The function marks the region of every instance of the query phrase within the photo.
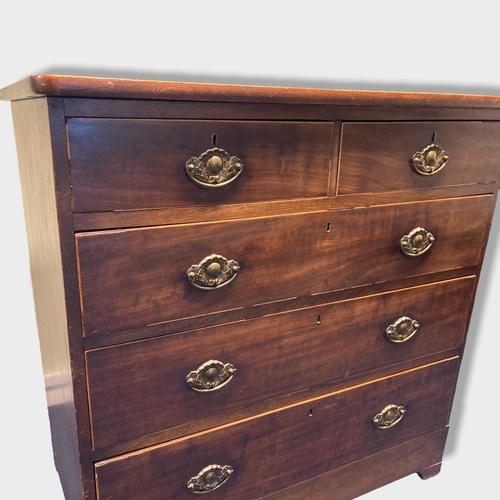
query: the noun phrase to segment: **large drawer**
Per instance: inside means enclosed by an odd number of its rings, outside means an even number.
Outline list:
[[[342,127],[342,144],[340,158],[338,193],[343,194],[424,188],[453,185],[496,182],[500,160],[497,147],[500,141],[500,122],[416,122],[414,123],[344,123]],[[431,172],[436,169],[433,175],[422,175],[410,164],[414,154],[422,151],[425,158],[430,152],[432,160],[427,162]],[[449,157],[442,170],[436,170],[439,166],[439,152],[433,149],[425,150],[430,144],[437,144]]]
[[[475,265],[480,262],[493,206],[493,198],[490,194],[476,197],[274,217],[221,222],[86,233],[76,235],[85,336],[114,331],[301,296]],[[198,289],[187,280],[188,271],[214,253],[239,264],[241,270],[227,286],[207,291]],[[416,257],[404,256],[399,241],[418,227],[423,227],[436,238],[428,252]]]
[[[229,477],[213,497],[227,500],[256,499],[354,461],[443,428],[447,425],[459,362],[458,358],[447,360],[282,409],[210,431],[183,438],[161,445],[97,463],[95,467],[99,499],[142,500],[187,499],[194,498],[186,485],[205,469],[205,483],[217,484],[215,478],[221,473]],[[393,412],[395,418],[400,411],[387,409],[390,404],[404,409],[403,418],[390,428],[382,429],[375,427],[373,420],[376,415]],[[206,470],[208,466],[218,466],[223,469]]]
[[[332,151],[333,124],[309,122],[264,122],[143,120],[69,119],[68,134],[74,212],[92,212],[149,208],[237,203],[324,196],[328,194]],[[222,175],[225,171],[210,170],[211,174],[228,179],[218,186],[205,188],[194,182],[187,176],[186,163],[213,148],[223,149],[229,156],[240,159],[244,168],[238,176],[229,169],[227,178]],[[206,174],[205,167],[212,156],[222,157],[219,151],[200,158],[199,165]],[[202,183],[211,183],[202,177]],[[227,185],[221,185],[231,179]]]
[[[469,277],[432,285],[428,285],[251,320],[90,351],[86,353],[92,434],[94,446],[98,448],[156,433],[169,428],[209,418],[272,398],[406,362],[459,347],[463,342],[475,278]],[[401,337],[390,340],[385,330],[396,324],[391,330],[400,330]],[[408,327],[412,320],[419,323]]]

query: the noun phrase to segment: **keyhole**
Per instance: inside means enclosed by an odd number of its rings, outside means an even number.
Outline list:
[[[318,314],[316,323],[317,325],[321,324],[321,319],[322,321],[321,315],[319,315]]]
[[[212,134],[211,139],[212,142],[212,146],[217,146],[217,134],[213,133],[215,134]]]
[[[310,409],[309,412],[309,417],[312,417],[313,415],[313,409]]]
[[[328,234],[331,230],[331,222],[328,222],[326,227],[326,231]]]
[[[436,138],[436,134],[437,135],[434,131],[432,138],[432,142],[435,142]]]

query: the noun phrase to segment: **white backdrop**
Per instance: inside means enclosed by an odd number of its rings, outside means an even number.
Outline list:
[[[497,19],[488,10],[489,1],[476,1],[462,8],[449,2],[328,2],[311,0],[302,4],[278,1],[226,2],[153,2],[146,0],[134,4],[90,0],[74,3],[57,0],[50,3],[27,0],[2,6],[0,21],[0,88],[33,73],[48,73],[190,81],[379,90],[402,90],[500,94],[499,43]],[[15,148],[9,103],[0,102],[0,192],[2,235],[0,266],[1,341],[0,348],[0,417],[2,466],[0,470],[0,498],[12,500],[63,500],[53,461],[35,322]],[[497,389],[500,376],[496,369],[500,334],[496,317],[500,287],[499,216],[495,218],[492,230],[451,419],[451,428],[441,474],[426,482],[414,475],[363,497],[370,500],[396,498],[427,500],[476,496],[480,487],[484,499],[498,498],[497,471],[499,438]]]

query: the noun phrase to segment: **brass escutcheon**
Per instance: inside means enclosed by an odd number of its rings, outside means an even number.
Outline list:
[[[235,366],[230,363],[225,364],[217,360],[209,360],[203,364],[196,370],[189,373],[186,378],[187,385],[194,390],[198,392],[211,392],[219,389],[223,387],[231,381],[236,370]]]
[[[201,290],[212,290],[220,288],[231,282],[237,275],[240,270],[240,267],[237,261],[225,259],[222,255],[213,254],[204,258],[199,264],[191,266],[187,271],[187,279],[193,286]]]
[[[243,167],[241,160],[234,156],[230,156],[225,150],[218,148],[213,148],[206,151],[199,156],[190,158],[186,163],[186,172],[189,178],[196,184],[202,187],[209,188],[213,188],[222,187],[232,182],[241,174]]]
[[[214,464],[206,467],[196,476],[191,478],[187,483],[187,487],[190,492],[196,494],[201,494],[210,493],[224,484],[234,471],[230,465],[222,466]]]
[[[444,167],[449,158],[447,153],[436,144],[432,143],[423,148],[421,151],[415,153],[410,160],[411,165],[415,172],[421,175],[428,176],[434,175]]]
[[[409,257],[415,257],[423,254],[430,249],[435,240],[434,235],[423,228],[419,227],[414,229],[409,233],[401,238],[400,245],[402,252]]]
[[[420,326],[420,324],[415,320],[413,320],[409,317],[403,316],[394,323],[390,325],[387,328],[385,332],[388,340],[394,343],[402,343],[407,341],[414,336]]]
[[[374,426],[379,429],[385,430],[393,427],[401,421],[406,411],[404,407],[393,404],[390,404],[384,408],[381,412],[374,417],[372,421]]]

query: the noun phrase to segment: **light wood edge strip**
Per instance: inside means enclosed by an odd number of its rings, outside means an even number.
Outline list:
[[[169,82],[163,81],[67,76],[63,75],[35,74],[0,90],[0,99],[10,100],[31,98],[44,95],[49,96],[67,96],[165,100],[194,100],[199,101],[297,103],[376,105],[409,105],[449,107],[453,106],[470,107],[500,107],[500,96],[451,93],[446,94],[426,92],[389,92],[358,90],[338,90],[315,88],[222,84]]]
[[[443,281],[476,275],[478,266],[474,267],[461,268],[435,273],[421,275],[414,278],[406,278],[385,282],[380,282],[366,286],[358,286],[334,291],[320,295],[300,297],[286,305],[287,309],[283,310],[283,302],[275,302],[261,306],[242,307],[229,314],[210,313],[188,318],[158,323],[151,325],[88,336],[83,339],[85,350],[93,349],[130,342],[190,331],[215,325],[227,324],[272,315],[277,313],[319,307],[325,304],[338,302],[355,298],[361,295],[365,296],[394,291],[427,284],[434,284]]]
[[[308,399],[303,399],[297,402],[281,407],[267,411],[218,426],[219,427],[204,430],[180,437],[172,440],[167,443],[162,443],[128,453],[95,463],[96,469],[109,463],[126,458],[138,455],[166,446],[201,436],[214,431],[215,429],[219,430],[227,428],[267,416],[267,415],[276,414],[298,406],[313,404],[324,399],[369,385],[371,385],[385,380],[421,370],[443,363],[459,360],[460,356],[457,355],[442,359],[408,369],[404,371],[390,374],[336,390],[332,392]]]
[[[420,284],[378,292],[367,293],[361,296],[357,296],[345,298],[341,298],[337,300],[322,302],[319,304],[288,309],[279,309],[273,312],[259,316],[246,317],[221,323],[215,323],[208,326],[191,328],[174,332],[170,334],[159,335],[152,337],[139,338],[128,340],[118,343],[114,342],[108,345],[89,346],[85,352],[91,352],[109,348],[114,346],[139,343],[151,339],[156,339],[168,336],[199,330],[203,330],[208,332],[212,329],[217,329],[224,325],[237,324],[246,322],[250,322],[267,317],[271,317],[287,315],[293,313],[327,307],[337,304],[348,303],[361,300],[370,299],[379,296],[394,294],[405,291],[409,291],[438,286],[460,281],[473,280],[477,277],[474,273],[451,278],[435,282],[427,282]],[[164,324],[162,323],[156,323],[158,324],[147,325],[146,328]],[[122,330],[114,333],[119,334],[126,330]],[[272,304],[283,301],[275,301],[268,304]]]
[[[307,199],[301,199],[228,205],[217,205],[168,208],[92,213],[77,213],[73,215],[74,228],[75,232],[110,229],[133,228],[178,224],[198,223],[253,218],[258,217],[269,217],[283,215],[293,215],[301,213],[360,208],[443,199],[449,199],[466,196],[487,195],[495,192],[496,182],[489,183],[407,190],[394,191],[390,193],[390,203],[387,192],[357,194]]]

